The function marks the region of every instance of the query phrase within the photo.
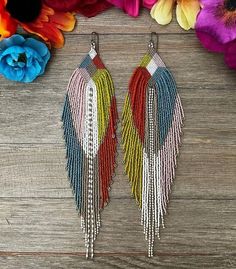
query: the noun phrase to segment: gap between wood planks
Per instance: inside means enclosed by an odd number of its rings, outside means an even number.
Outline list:
[[[104,36],[122,36],[142,36],[147,35],[145,36],[150,36],[151,32],[156,32],[154,31],[150,31],[150,33],[147,32],[141,33],[142,32],[138,33],[111,33],[113,32],[107,33],[101,33],[97,32],[99,35]],[[156,31],[157,35],[165,36],[165,35],[169,36],[174,35],[196,35],[195,32],[191,31],[192,32],[175,33],[158,33],[158,31]],[[69,32],[64,35],[71,36],[69,35],[78,36],[91,36],[91,33],[77,33]]]
[[[235,201],[236,199],[236,198],[216,198],[218,199],[212,198],[207,198],[189,197],[184,198],[174,197],[176,198],[171,198],[172,201],[196,201],[194,200],[201,201]],[[10,197],[0,197],[0,200],[11,199],[35,199],[58,200],[62,200],[60,199],[67,200],[72,200],[75,198],[71,197],[46,197],[42,196],[32,197],[12,196],[8,196]],[[112,200],[132,200],[133,202],[133,198],[132,196],[130,197],[113,197]]]
[[[85,256],[85,252],[50,252],[52,251],[46,252],[18,252],[4,251],[0,251],[0,257],[9,256]],[[216,253],[197,252],[189,253],[185,252],[181,253],[177,253],[167,252],[169,253],[163,252],[158,252],[154,253],[155,257],[162,256],[172,256],[176,257],[187,256],[215,256],[220,254],[215,252]],[[101,253],[97,252],[99,253],[95,253],[96,257],[100,257],[121,256],[128,256],[126,257],[133,256],[142,256],[146,257],[148,253],[144,252],[123,252],[125,253],[119,252],[113,252]],[[227,253],[227,255],[235,255],[235,253]]]

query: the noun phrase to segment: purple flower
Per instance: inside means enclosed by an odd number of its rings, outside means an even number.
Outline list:
[[[216,52],[225,53],[225,62],[232,68],[236,68],[235,58],[236,50],[236,0],[201,0],[202,5],[202,9],[199,13],[197,18],[196,27],[195,25],[197,36],[204,47],[211,51]]]

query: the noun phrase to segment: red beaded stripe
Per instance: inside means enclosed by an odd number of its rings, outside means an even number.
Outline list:
[[[116,105],[116,100],[114,96],[111,103],[110,112],[110,117],[105,137],[98,151],[99,166],[100,186],[100,208],[103,208],[105,205],[109,200],[109,187],[111,183],[112,177],[113,172],[114,174],[115,166],[116,149],[117,141],[116,134],[115,132],[116,124],[118,117]]]
[[[131,79],[129,86],[129,93],[134,123],[137,130],[139,134],[141,141],[144,142],[145,132],[145,121],[146,99],[146,95],[147,85],[150,78],[150,74],[147,70],[147,69],[142,67],[138,67],[135,71]]]
[[[105,67],[102,61],[98,55],[96,55],[93,60],[93,62],[98,69],[105,69]]]

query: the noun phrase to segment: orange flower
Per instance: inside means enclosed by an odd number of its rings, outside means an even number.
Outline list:
[[[75,23],[75,16],[68,12],[67,13],[63,12],[54,11],[53,9],[43,4],[41,12],[39,16],[34,22],[28,23],[21,23],[21,25],[25,30],[29,32],[37,35],[47,42],[51,43],[52,46],[56,48],[61,48],[64,44],[64,38],[61,32],[62,31],[71,31],[74,29]]]
[[[5,8],[6,4],[7,4],[7,0],[0,0],[0,39],[10,36],[15,33],[18,25],[20,25],[23,29],[40,37],[46,42],[50,45],[56,48],[61,48],[64,44],[64,39],[63,35],[61,31],[73,31],[75,24],[75,19],[74,15],[68,12],[61,12],[55,11],[51,8],[43,4],[39,15],[34,21],[30,22],[21,22],[13,18],[10,14]]]
[[[0,40],[4,38],[8,37],[15,33],[17,28],[17,22],[14,20],[12,20],[10,14],[5,10],[6,0],[0,0]]]

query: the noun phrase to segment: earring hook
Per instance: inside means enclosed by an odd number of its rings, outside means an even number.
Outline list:
[[[91,35],[91,48],[96,50],[97,52],[99,49],[99,37],[98,33],[94,32],[92,32]]]
[[[148,47],[151,49],[157,49],[158,47],[158,34],[155,32],[151,32],[150,39]],[[156,38],[156,42],[155,40]]]

